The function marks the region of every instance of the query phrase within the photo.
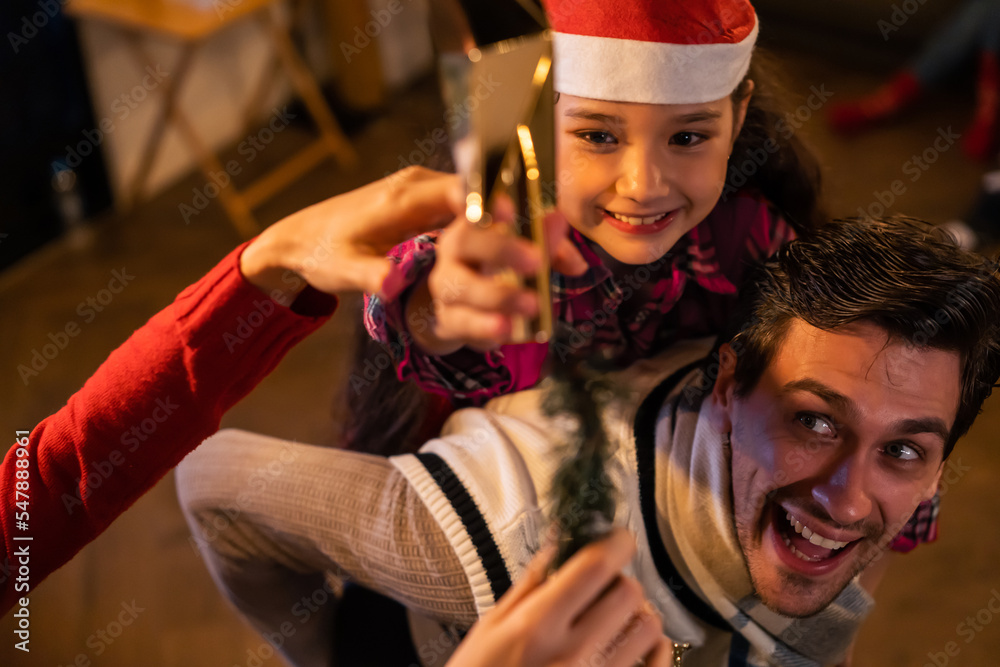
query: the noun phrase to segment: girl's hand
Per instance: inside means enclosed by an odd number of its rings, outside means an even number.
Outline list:
[[[292,214],[268,228],[245,249],[240,260],[241,270],[247,280],[273,296],[277,293],[291,300],[308,284],[327,293],[355,291],[378,292],[390,268],[390,262],[384,255],[393,246],[417,234],[446,226],[462,209],[462,191],[459,177],[416,167],[411,167],[355,190],[336,196]]]
[[[539,306],[534,291],[519,288],[497,278],[496,274],[508,268],[521,276],[530,276],[537,271],[542,261],[540,250],[528,241],[511,234],[506,228],[513,217],[508,205],[502,205],[494,212],[494,222],[484,229],[460,216],[445,229],[438,241],[436,260],[427,281],[416,286],[407,303],[406,317],[414,339],[424,352],[436,355],[448,354],[466,346],[479,350],[493,349],[509,340],[514,316],[532,317],[537,314]],[[560,213],[551,213],[546,218],[547,240],[553,268],[565,274],[578,275],[586,271],[587,265],[567,235],[569,225]]]
[[[645,600],[639,582],[619,574],[635,553],[634,539],[625,531],[617,528],[610,536],[583,549],[547,579],[545,573],[554,554],[554,549],[543,550],[534,558],[522,577],[502,598],[495,609],[480,619],[448,663],[448,667],[511,666],[548,667],[588,664],[598,655],[604,665],[627,667],[644,658],[648,666],[667,666],[671,657],[671,643],[662,635],[660,619]]]

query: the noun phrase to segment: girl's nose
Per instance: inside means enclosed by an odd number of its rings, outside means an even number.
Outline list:
[[[652,150],[637,146],[628,148],[621,164],[621,172],[616,182],[616,191],[618,195],[642,203],[667,194],[668,189],[662,168],[658,163],[657,157]]]

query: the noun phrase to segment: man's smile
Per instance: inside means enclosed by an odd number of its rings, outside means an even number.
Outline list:
[[[859,536],[827,526],[821,522],[798,511],[792,510],[775,503],[769,513],[769,519],[764,528],[765,539],[769,533],[772,545],[782,563],[788,568],[800,574],[815,577],[825,575],[837,569],[863,540],[864,535]]]

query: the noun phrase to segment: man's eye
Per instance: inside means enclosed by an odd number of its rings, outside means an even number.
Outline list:
[[[690,147],[698,145],[707,139],[705,135],[693,132],[681,132],[672,136],[670,140],[670,144],[685,147]]]
[[[893,458],[906,461],[919,459],[920,455],[914,448],[904,443],[898,442],[886,444],[884,451],[887,455]]]
[[[619,143],[617,139],[612,133],[601,131],[585,131],[579,132],[576,135],[588,143],[602,145],[611,145]]]
[[[824,437],[832,437],[836,435],[835,430],[830,422],[823,418],[811,413],[802,413],[797,416],[798,421],[805,427],[815,433]]]

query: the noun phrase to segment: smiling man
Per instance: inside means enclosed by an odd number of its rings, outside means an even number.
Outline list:
[[[916,503],[934,496],[949,435],[960,401],[960,352],[915,348],[874,324],[862,321],[829,332],[797,319],[789,322],[780,347],[752,390],[734,380],[735,357],[729,345],[722,350],[723,371],[717,380],[708,414],[717,414],[726,431],[732,430],[731,443],[733,500],[736,529],[756,592],[768,607],[794,617],[817,613],[859,573],[913,512]]]
[[[661,615],[666,636],[692,645],[682,659],[685,666],[841,664],[872,603],[858,576],[881,555],[921,502],[934,494],[944,461],[970,426],[1000,376],[1000,276],[995,263],[958,249],[918,222],[896,220],[870,224],[838,223],[791,243],[752,275],[731,331],[713,348],[711,341],[688,342],[608,377],[626,393],[602,415],[615,450],[605,470],[619,492],[616,521],[636,534],[638,549],[631,571]],[[442,622],[465,624],[494,606],[544,539],[559,453],[558,423],[544,416],[540,407],[549,386],[494,399],[486,408],[459,411],[420,453],[384,459],[225,430],[210,440],[179,467],[179,494],[217,582],[261,631],[274,633],[299,597],[318,585],[301,573],[340,571]],[[251,472],[280,458],[283,463],[265,489],[246,487]],[[283,649],[295,661],[297,648],[290,639]]]

